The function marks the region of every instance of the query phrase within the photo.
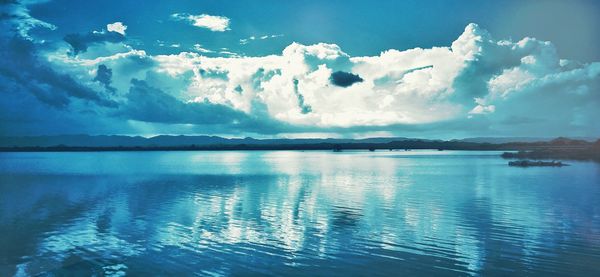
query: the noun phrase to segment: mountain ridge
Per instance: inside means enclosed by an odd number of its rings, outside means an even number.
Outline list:
[[[297,145],[327,143],[332,144],[363,143],[377,143],[381,144],[402,141],[445,142],[488,143],[492,144],[511,143],[549,142],[558,138],[520,137],[478,137],[448,140],[399,137],[377,137],[356,139],[346,138],[278,138],[258,139],[249,137],[241,138],[226,138],[218,136],[200,135],[159,135],[150,137],[119,135],[93,135],[80,134],[74,135],[30,136],[6,136],[0,137],[0,147],[49,147],[56,146],[79,147],[171,147],[190,146],[233,145]],[[593,138],[566,138],[572,140],[578,140],[591,142],[596,140]]]

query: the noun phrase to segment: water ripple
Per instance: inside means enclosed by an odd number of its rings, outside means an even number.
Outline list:
[[[46,154],[0,154],[0,246],[0,276],[45,274],[56,275],[70,274],[114,276],[135,275],[184,275],[217,276],[246,274],[267,275],[308,275],[312,276],[383,275],[600,275],[600,219],[600,211],[595,204],[600,202],[600,169],[596,163],[576,163],[566,168],[522,170],[508,167],[498,158],[488,153],[430,152],[395,153],[264,152],[111,153]],[[109,162],[117,158],[121,161],[117,168]]]

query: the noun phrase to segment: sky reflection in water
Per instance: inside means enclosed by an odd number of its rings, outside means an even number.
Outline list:
[[[91,153],[0,153],[0,276],[77,273],[85,275],[160,274],[228,275],[233,274],[385,275],[398,274],[474,275],[541,274],[593,275],[599,273],[600,253],[600,168],[598,164],[576,162],[565,168],[511,168],[493,152],[414,151],[408,152],[256,152],[125,152]]]

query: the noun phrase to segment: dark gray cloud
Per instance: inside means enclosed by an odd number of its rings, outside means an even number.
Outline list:
[[[142,80],[132,79],[130,89],[127,98],[127,104],[122,109],[122,115],[129,118],[141,121],[163,123],[196,124],[235,124],[245,120],[247,116],[242,112],[234,110],[226,106],[208,103],[185,103],[170,95],[158,89],[152,87]]]
[[[111,86],[112,78],[112,70],[105,65],[104,64],[100,64],[97,69],[96,78],[95,76],[94,81],[96,81],[102,83],[108,91],[115,92],[115,88]]]
[[[21,1],[15,0],[17,1],[0,1],[0,28],[2,28],[4,32],[0,35],[9,36],[14,33],[18,34],[22,37],[29,38],[29,31],[36,29],[43,28],[52,30],[56,29],[56,26],[29,16],[29,12],[28,5],[34,5],[45,1],[43,0],[33,0]]]
[[[75,55],[87,51],[88,47],[93,44],[103,43],[105,42],[116,43],[124,41],[125,37],[119,33],[113,32],[103,31],[101,32],[90,32],[86,34],[70,34],[65,36],[64,39],[72,48],[72,53]]]
[[[95,79],[94,77],[94,81],[97,81],[105,85],[110,85],[112,76],[112,70],[107,67],[106,65],[102,64],[100,64],[97,69],[97,73]]]
[[[98,122],[97,111],[92,112],[80,113],[73,108],[74,99],[83,106],[90,104],[98,110],[115,107],[117,103],[79,82],[69,75],[59,72],[40,54],[40,50],[50,46],[45,43],[35,40],[28,35],[27,31],[38,26],[46,27],[45,23],[32,18],[24,12],[24,8],[17,2],[5,2],[0,3],[0,10],[3,14],[0,20],[0,135],[9,134],[41,134],[71,132],[85,132],[92,122]]]
[[[102,106],[116,106],[115,102],[104,97],[99,93],[88,87],[81,84],[68,75],[56,72],[48,63],[38,57],[38,44],[30,40],[15,35],[12,37],[0,37],[0,60],[0,74],[8,81],[12,82],[15,89],[24,92],[28,92],[34,95],[41,101],[52,106],[59,107],[65,107],[69,102],[71,97],[91,101]]]
[[[296,95],[298,100],[298,104],[301,110],[302,115],[303,114],[307,114],[311,112],[312,112],[312,107],[309,105],[305,103],[305,101],[304,97],[300,92],[298,88],[298,80],[296,79],[293,80],[294,88],[294,92]]]
[[[207,103],[186,103],[163,91],[152,87],[142,80],[132,79],[125,101],[118,102],[111,100],[110,96],[89,87],[66,74],[59,73],[57,68],[46,60],[40,51],[50,46],[22,34],[19,29],[19,17],[6,14],[7,19],[1,19],[0,32],[0,135],[14,134],[23,135],[81,133],[134,133],[140,131],[126,122],[132,120],[143,122],[144,126],[152,126],[168,132],[172,132],[239,133],[251,132],[262,133],[277,133],[290,127],[270,119],[267,112],[254,111],[252,116],[226,106]],[[120,34],[91,34],[85,35],[70,35],[65,39],[73,48],[74,53],[85,51],[89,45],[96,43],[123,41]],[[113,68],[101,63],[97,68],[96,76],[91,80],[99,83],[109,90],[113,90]],[[141,67],[146,68],[153,65],[151,60],[134,56],[130,58],[132,62],[118,65],[119,71],[136,71]],[[190,124],[191,126],[183,128],[181,126]]]
[[[362,82],[363,80],[359,75],[346,72],[342,71],[337,71],[333,73],[332,73],[330,77],[330,79],[331,83],[337,86],[344,87],[348,87],[358,82]]]
[[[286,131],[295,132],[296,127],[271,119],[264,105],[256,102],[253,106],[253,110],[248,114],[223,105],[206,102],[199,103],[195,102],[184,102],[161,90],[148,85],[144,80],[132,79],[130,89],[127,95],[127,102],[121,106],[117,115],[125,119],[131,119],[150,123],[167,124],[195,124],[194,130],[205,132],[243,133],[250,132],[264,134],[274,134]]]

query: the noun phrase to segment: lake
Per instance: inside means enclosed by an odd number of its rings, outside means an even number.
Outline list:
[[[463,151],[347,151],[338,153],[322,151],[273,151],[191,152],[4,153],[0,153],[0,276],[63,275],[77,276],[176,275],[225,276],[231,275],[386,276],[416,275],[435,276],[478,275],[492,276],[521,275],[563,275],[600,276],[600,164],[589,162],[569,162],[569,167],[510,168],[497,152]]]

